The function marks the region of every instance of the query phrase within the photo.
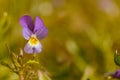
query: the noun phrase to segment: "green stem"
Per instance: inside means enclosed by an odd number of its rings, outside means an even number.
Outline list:
[[[33,58],[32,59],[34,60],[36,56],[36,53],[33,53]]]
[[[24,80],[24,77],[22,71],[20,71],[19,74],[19,80]]]

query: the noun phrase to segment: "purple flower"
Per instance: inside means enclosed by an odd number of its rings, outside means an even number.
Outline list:
[[[117,78],[120,79],[120,70],[117,70],[112,76],[113,78]]]
[[[120,79],[120,70],[116,70],[115,72],[110,72],[105,74],[105,77],[109,79],[113,78]]]
[[[29,41],[28,42],[25,46],[24,49],[25,52],[29,54],[34,53],[40,53],[42,49],[42,46],[40,42],[38,41],[41,39],[45,38],[48,33],[48,30],[44,25],[43,21],[38,17],[37,16],[34,23],[32,19],[30,16],[26,15],[25,15],[21,17],[20,22],[21,25],[23,29],[22,33],[24,38]]]

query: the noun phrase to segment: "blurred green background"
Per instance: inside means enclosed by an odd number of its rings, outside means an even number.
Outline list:
[[[0,60],[3,61],[10,63],[10,59],[9,57],[7,47],[6,49],[5,44],[7,44],[10,46],[11,50],[18,54],[20,48],[24,49],[24,45],[28,42],[23,38],[22,33],[22,28],[19,23],[19,21],[20,17],[26,14],[31,15],[34,19],[37,15],[38,16],[42,18],[46,27],[48,28],[49,32],[46,38],[40,41],[42,44],[43,48],[42,52],[37,56],[39,56],[39,60],[49,73],[52,80],[104,80],[104,73],[111,72],[113,72],[120,67],[115,66],[114,60],[114,53],[117,49],[119,53],[120,51],[120,0],[0,0]],[[18,80],[18,76],[10,70],[4,66],[0,65],[0,80]]]

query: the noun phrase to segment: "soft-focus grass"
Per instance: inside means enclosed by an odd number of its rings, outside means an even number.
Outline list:
[[[48,28],[49,29],[49,33],[47,37],[43,40],[41,40],[41,42],[43,46],[43,50],[41,54],[39,54],[40,60],[43,65],[50,74],[52,80],[84,80],[88,79],[95,80],[104,80],[104,73],[116,70],[118,67],[114,64],[113,57],[114,53],[117,48],[118,52],[120,48],[120,8],[120,1],[118,0],[113,0],[115,1],[109,0],[63,0],[18,0],[0,0],[0,59],[1,61],[5,61],[9,63],[10,59],[9,60],[8,52],[5,46],[6,42],[10,47],[16,54],[19,53],[19,49],[24,47],[25,43],[26,45],[26,41],[22,36],[22,31],[21,27],[19,23],[19,19],[22,15],[27,14],[33,16],[31,17],[39,16],[43,19],[44,23]],[[0,65],[0,80],[15,80],[18,78],[17,75],[13,74],[10,70]]]

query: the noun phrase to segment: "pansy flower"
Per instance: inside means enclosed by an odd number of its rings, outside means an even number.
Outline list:
[[[112,76],[113,78],[117,78],[120,79],[120,70],[117,70]]]
[[[105,74],[105,77],[109,79],[113,78],[120,79],[120,70],[119,69],[114,72],[110,72]]]
[[[23,36],[27,41],[28,39],[28,43],[25,45],[24,50],[25,52],[29,54],[34,53],[40,53],[42,49],[42,46],[39,40],[43,39],[44,38],[45,38],[48,33],[48,30],[44,25],[43,21],[38,17],[36,17],[34,23],[31,17],[27,15],[25,15],[20,18],[20,23],[23,29],[22,32]]]

